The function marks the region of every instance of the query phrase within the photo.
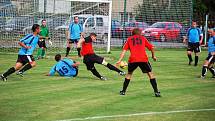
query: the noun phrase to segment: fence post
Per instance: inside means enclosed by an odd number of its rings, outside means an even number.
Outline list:
[[[205,18],[206,16],[205,25],[205,29],[204,27],[205,32],[204,35],[205,33],[204,40],[204,44],[206,44],[207,40],[207,36],[208,24],[208,14],[206,14]]]
[[[126,30],[125,32],[125,26],[126,16],[126,12],[127,0],[124,0],[124,10],[123,23],[123,38],[122,47],[124,45],[125,39],[125,34]]]

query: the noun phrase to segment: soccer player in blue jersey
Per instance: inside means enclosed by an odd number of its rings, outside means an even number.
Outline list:
[[[194,66],[197,66],[198,62],[199,54],[201,51],[200,45],[201,45],[203,39],[203,35],[201,29],[197,27],[197,22],[195,21],[192,22],[192,27],[188,29],[187,36],[187,38],[186,36],[183,42],[185,43],[186,41],[186,39],[188,39],[188,43],[187,54],[189,60],[189,64],[190,66],[193,60],[192,57],[192,53],[194,50],[195,56],[195,62]]]
[[[18,70],[19,70],[17,74],[18,74],[22,75],[23,73],[24,72],[30,69],[35,66],[36,66],[36,63],[32,54],[35,49],[37,45],[39,40],[39,36],[38,35],[40,32],[40,26],[38,24],[34,24],[32,27],[33,34],[27,34],[24,38],[20,39],[19,43],[18,43],[21,47],[18,54],[18,58],[16,63],[14,67],[12,67],[6,71],[6,72],[1,75],[1,79],[4,81],[6,81],[8,76]]]
[[[80,63],[81,62],[76,62],[72,60],[67,58],[61,59],[61,55],[59,54],[58,54],[55,57],[56,62],[57,60],[57,64],[55,64],[51,69],[49,73],[49,74],[46,75],[50,76],[54,76],[55,72],[56,72],[61,76],[76,77],[78,74],[78,67]]]
[[[77,44],[80,39],[81,35],[83,31],[83,27],[82,26],[79,22],[78,16],[75,16],[74,18],[74,22],[69,25],[69,29],[67,31],[67,36],[66,34],[67,38],[67,42],[66,57],[67,57],[69,53],[72,43],[75,43],[77,47]],[[79,58],[80,56],[81,58],[80,50],[81,49],[77,48]]]
[[[213,29],[209,31],[211,35],[210,39],[208,41],[208,56],[205,60],[202,68],[202,73],[201,78],[205,78],[208,68],[209,69],[213,76],[211,77],[214,78],[215,78],[215,68],[214,70],[213,65],[215,61],[215,28],[213,28]]]

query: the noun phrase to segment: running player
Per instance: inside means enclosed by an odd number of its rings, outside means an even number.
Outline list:
[[[195,62],[194,66],[197,66],[199,57],[199,55],[201,51],[200,45],[201,45],[203,39],[203,35],[201,29],[197,27],[197,22],[195,21],[192,22],[192,27],[188,29],[187,35],[188,36],[184,38],[183,42],[186,43],[187,38],[188,39],[188,43],[187,54],[189,60],[189,64],[190,66],[193,60],[192,57],[192,53],[194,50],[195,56]]]
[[[111,64],[107,62],[106,62],[104,58],[95,54],[93,49],[92,42],[95,41],[96,41],[96,36],[98,36],[94,33],[91,33],[90,36],[89,36],[85,38],[81,37],[80,41],[78,42],[77,47],[81,50],[81,54],[83,57],[83,61],[87,67],[88,70],[92,72],[95,76],[102,80],[106,80],[106,78],[105,77],[100,75],[98,71],[96,69],[94,65],[96,63],[101,64],[105,66],[111,70],[115,71],[119,73],[119,75],[125,75],[125,72],[122,71],[117,68]]]
[[[157,84],[156,79],[152,71],[152,68],[148,60],[148,56],[147,56],[145,48],[146,48],[151,51],[152,57],[152,58],[155,62],[157,58],[155,57],[154,53],[154,49],[153,45],[149,43],[145,37],[141,36],[141,31],[139,28],[135,28],[132,32],[132,36],[129,37],[126,42],[123,48],[123,50],[117,63],[118,64],[120,64],[125,55],[126,51],[129,50],[130,52],[130,56],[128,62],[129,60],[128,67],[128,72],[125,78],[124,85],[123,83],[123,88],[120,92],[120,95],[125,95],[126,90],[130,82],[132,75],[134,71],[139,66],[143,73],[147,73],[148,76],[150,80],[150,82],[154,90],[154,93],[156,97],[160,97],[160,93],[157,87]]]
[[[215,59],[215,28],[213,28],[213,29],[209,31],[211,35],[211,36],[208,42],[208,56],[205,60],[202,68],[202,73],[201,78],[205,78],[208,68],[209,69],[213,76],[211,77],[214,78],[215,78],[215,68],[214,70],[213,66]]]
[[[18,57],[15,67],[12,67],[6,71],[6,72],[1,75],[2,80],[5,81],[7,80],[7,76],[8,76],[18,70],[20,70],[16,73],[22,76],[23,72],[24,72],[36,66],[36,63],[32,54],[35,49],[37,45],[39,40],[39,36],[38,35],[40,32],[40,26],[38,24],[34,24],[32,27],[33,34],[27,34],[24,38],[20,39],[19,45],[21,46],[21,49],[19,50]]]
[[[57,62],[58,63],[54,65],[51,69],[49,73],[49,74],[46,75],[50,76],[54,76],[54,75],[56,71],[60,76],[64,76],[75,77],[78,75],[78,67],[80,63],[81,62],[76,62],[72,60],[67,58],[61,59],[61,55],[59,54],[58,53],[55,57],[55,59]]]

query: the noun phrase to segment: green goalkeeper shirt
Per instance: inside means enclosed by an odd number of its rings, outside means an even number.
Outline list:
[[[41,25],[40,28],[40,36],[47,37],[49,36],[49,31],[47,26],[45,26]]]

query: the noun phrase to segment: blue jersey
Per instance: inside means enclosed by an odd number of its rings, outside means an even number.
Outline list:
[[[70,35],[70,39],[80,39],[80,33],[83,32],[83,29],[81,24],[79,24],[71,23],[69,27]]]
[[[56,72],[61,76],[75,76],[77,72],[77,69],[71,65],[75,64],[74,63],[74,61],[67,58],[66,58],[62,60],[61,60],[51,68],[50,73],[49,71],[50,76],[53,76],[55,73]]]
[[[211,36],[208,42],[208,52],[211,53],[211,52],[215,52],[215,36],[212,37]]]
[[[20,48],[22,49],[20,49],[18,54],[21,55],[32,55],[34,50],[35,50],[35,49],[37,45],[39,40],[39,36],[34,36],[33,34],[29,34],[24,37],[25,38],[20,39],[20,42],[24,43],[26,46],[31,46],[31,48],[29,49],[27,49],[23,47]]]
[[[187,35],[188,37],[189,42],[192,43],[196,43],[200,41],[200,36],[203,36],[202,31],[198,28],[189,28],[188,31]]]

